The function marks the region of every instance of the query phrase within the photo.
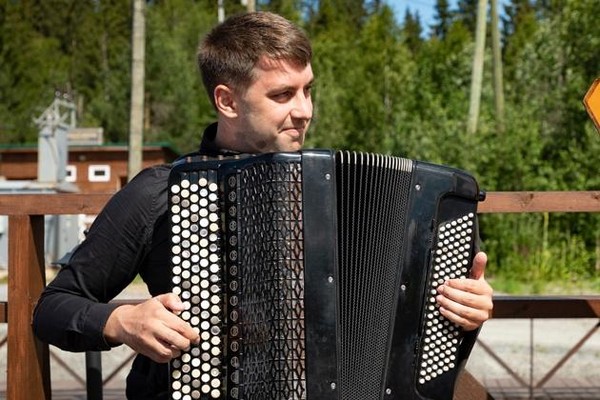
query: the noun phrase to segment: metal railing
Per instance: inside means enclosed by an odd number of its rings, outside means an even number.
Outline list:
[[[44,215],[97,214],[109,198],[110,194],[13,194],[0,196],[0,215],[8,215],[8,253],[9,261],[7,302],[0,303],[0,322],[8,323],[7,348],[7,396],[8,400],[51,399],[49,347],[34,336],[31,326],[31,316],[36,302],[46,283],[44,249]],[[567,212],[600,212],[600,191],[595,191],[581,192],[488,192],[487,199],[479,205],[479,213]],[[578,298],[497,298],[495,300],[495,318],[538,318],[550,312],[556,316],[559,309],[562,318],[600,318],[600,297]],[[460,378],[455,397],[459,399],[490,399],[489,393],[467,372]],[[547,306],[553,302],[559,302],[560,307]]]
[[[493,347],[487,344],[481,336],[477,339],[477,345],[501,367],[511,378],[515,385],[511,390],[516,393],[521,393],[521,398],[525,397],[530,399],[537,398],[556,398],[548,394],[549,390],[546,386],[558,372],[588,341],[596,333],[600,330],[600,296],[593,296],[496,296],[494,300],[494,319],[526,319],[530,320],[529,333],[529,378],[519,374],[514,366],[510,366],[509,360],[501,357]],[[543,370],[541,378],[534,380],[533,374],[534,360],[534,332],[533,321],[541,319],[556,319],[560,320],[567,319],[581,319],[596,319],[595,323],[556,361],[548,368]],[[585,387],[587,391],[592,390],[600,394],[600,386],[594,384],[594,388]],[[569,329],[566,325],[562,334],[568,333]],[[577,379],[571,379],[573,383],[577,384]],[[510,336],[512,332],[505,332]]]

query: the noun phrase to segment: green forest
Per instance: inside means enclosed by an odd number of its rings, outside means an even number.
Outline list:
[[[593,81],[600,76],[600,0],[503,0],[498,3],[501,63],[494,59],[491,44],[492,30],[488,11],[480,112],[475,132],[467,129],[477,14],[477,0],[430,0],[435,12],[433,22],[425,25],[418,14],[407,11],[397,16],[387,2],[354,0],[260,0],[255,8],[280,13],[301,25],[312,39],[314,50],[313,69],[317,78],[314,87],[315,116],[306,146],[371,151],[455,166],[473,173],[485,191],[599,190],[600,180],[598,169],[600,138],[581,101]],[[53,101],[56,92],[65,93],[76,103],[79,127],[103,127],[106,142],[128,141],[131,79],[132,1],[121,0],[0,0],[0,144],[36,143],[38,131],[33,121]],[[499,293],[600,293],[600,216],[582,213],[536,213],[532,214],[482,214],[480,219],[483,248],[490,256],[486,276]],[[144,142],[168,142],[182,153],[196,149],[203,128],[215,118],[195,65],[196,48],[203,35],[217,23],[218,0],[155,0],[146,2],[145,89]],[[495,107],[494,65],[501,66],[503,82],[503,119]],[[244,12],[246,6],[234,0],[224,0],[225,15]]]

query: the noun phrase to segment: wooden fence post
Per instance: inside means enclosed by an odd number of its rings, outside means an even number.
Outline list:
[[[8,340],[7,357],[8,361],[7,382],[7,400],[45,399],[50,400],[51,396],[49,353],[48,345],[41,342],[34,335],[31,325],[33,308],[45,285],[44,236],[44,215],[9,215],[9,250],[8,297]]]
[[[459,376],[457,382],[453,398],[455,400],[494,400],[494,398],[487,390],[484,386],[479,383],[475,377],[466,370],[463,370]]]

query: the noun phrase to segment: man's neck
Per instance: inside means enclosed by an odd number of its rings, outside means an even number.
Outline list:
[[[218,122],[216,135],[214,140],[215,144],[218,148],[239,151],[239,145],[237,142],[235,133],[230,125],[227,120],[219,117]]]

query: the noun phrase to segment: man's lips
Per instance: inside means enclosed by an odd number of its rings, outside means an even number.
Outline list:
[[[303,136],[304,131],[305,127],[298,128],[294,127],[290,127],[288,128],[283,128],[281,132],[287,135],[295,138],[299,138]]]

